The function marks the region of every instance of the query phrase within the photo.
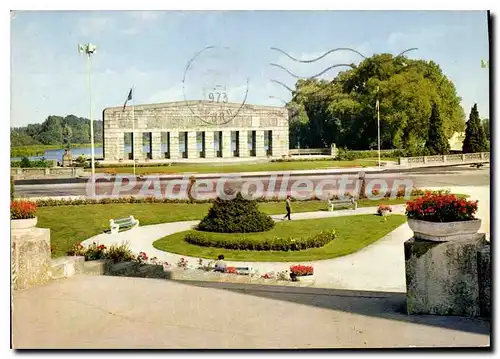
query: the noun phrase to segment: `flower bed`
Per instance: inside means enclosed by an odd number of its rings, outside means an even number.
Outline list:
[[[458,198],[453,194],[445,193],[427,192],[423,197],[407,202],[406,209],[406,216],[410,219],[420,220],[430,222],[454,222],[475,220],[474,216],[477,210],[478,201],[468,201],[462,198]]]
[[[185,235],[184,240],[191,244],[207,247],[211,247],[231,249],[244,250],[271,251],[269,250],[282,251],[295,251],[310,248],[316,248],[324,246],[335,238],[335,230],[323,231],[318,234],[312,236],[301,238],[294,238],[290,237],[286,238],[275,237],[262,240],[251,238],[240,237],[236,238],[225,235],[209,234],[196,231],[192,231]]]
[[[290,267],[290,273],[292,273],[296,276],[309,276],[314,274],[314,270],[313,266],[295,265]]]
[[[28,201],[12,201],[10,206],[11,220],[28,219],[32,219],[36,217],[36,212],[37,206],[34,202]]]

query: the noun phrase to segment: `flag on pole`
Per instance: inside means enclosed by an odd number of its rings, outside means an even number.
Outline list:
[[[132,100],[132,88],[131,88],[127,98],[123,106],[122,113],[125,109],[128,101]]]

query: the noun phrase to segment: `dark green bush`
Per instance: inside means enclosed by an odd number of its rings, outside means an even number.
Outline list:
[[[27,157],[23,157],[20,162],[20,167],[23,168],[30,168],[31,166],[31,162]]]
[[[203,218],[198,227],[201,231],[228,233],[237,233],[260,232],[271,230],[274,226],[274,222],[271,217],[259,211],[256,200],[245,200],[239,191],[233,200],[226,200],[219,198],[216,199],[205,218]]]
[[[266,238],[262,239],[256,238],[246,238],[241,235],[233,237],[223,236],[195,231],[189,232],[184,238],[185,241],[191,244],[207,247],[212,247],[239,250],[250,250],[265,251],[269,250],[286,251],[292,251],[303,250],[309,248],[316,248],[324,246],[335,238],[335,230],[321,232],[318,234],[302,238],[297,238],[289,237],[285,238],[281,237]]]
[[[347,161],[370,158],[378,158],[378,150],[367,150],[361,151],[353,150],[349,150],[345,148],[339,148],[336,160]],[[389,150],[380,150],[381,157],[388,157],[392,158],[405,157],[405,151],[398,149],[393,149]]]
[[[11,202],[14,198],[14,191],[15,193],[14,185],[14,181],[13,176],[10,176],[10,196]]]

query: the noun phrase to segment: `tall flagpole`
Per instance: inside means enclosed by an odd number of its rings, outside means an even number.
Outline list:
[[[132,135],[132,141],[133,149],[132,147],[133,159],[133,171],[134,177],[136,176],[135,159],[135,142],[134,138],[135,128],[135,87],[133,84],[132,91],[132,126],[133,130]]]

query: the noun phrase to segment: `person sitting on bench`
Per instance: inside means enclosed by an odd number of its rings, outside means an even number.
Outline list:
[[[223,256],[222,254],[218,256],[218,260],[215,262],[215,266],[214,271],[217,272],[225,272],[227,266],[225,262],[224,261],[224,254]]]

